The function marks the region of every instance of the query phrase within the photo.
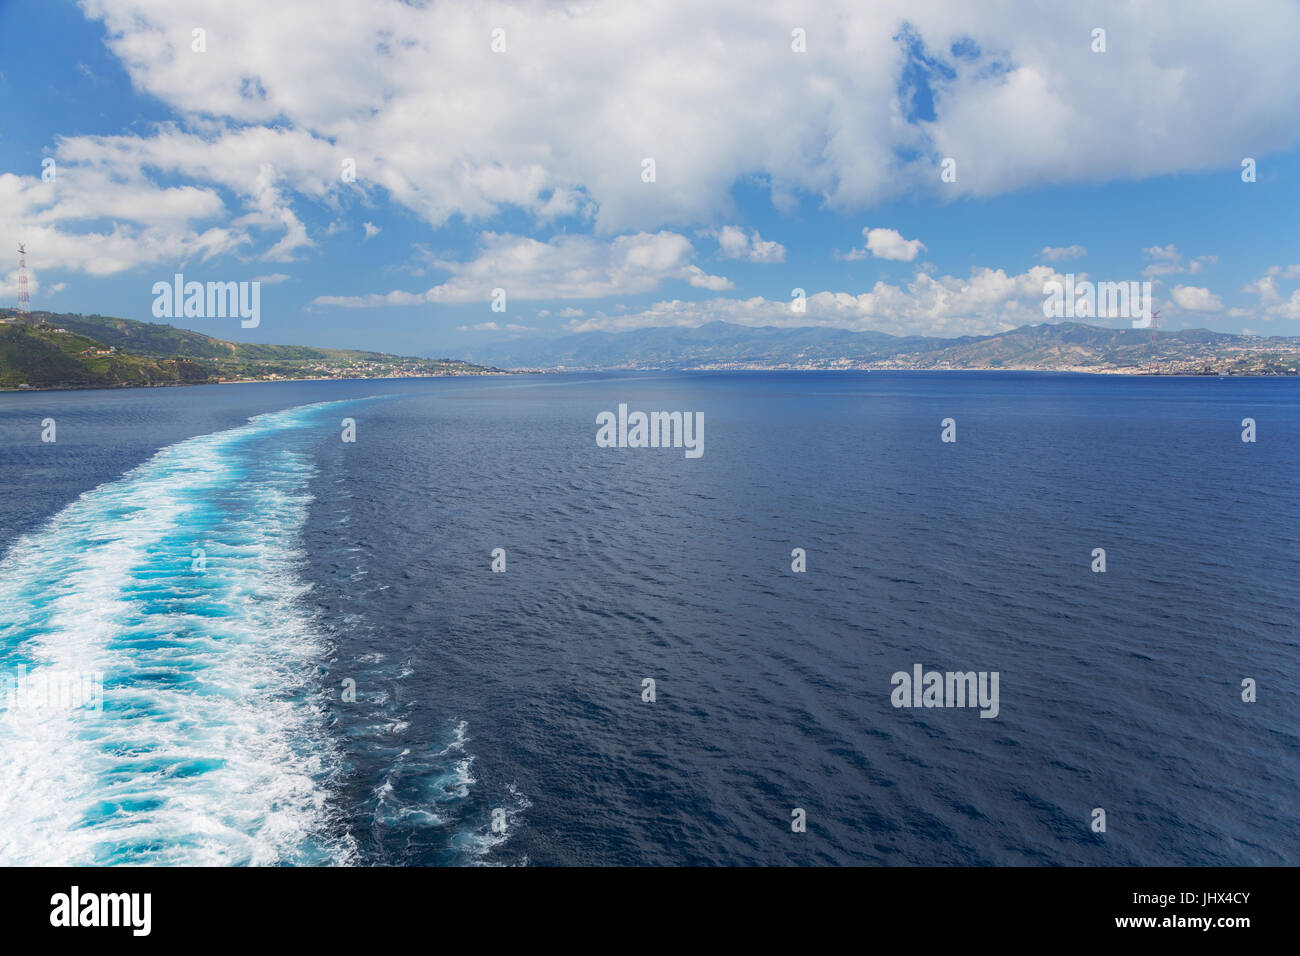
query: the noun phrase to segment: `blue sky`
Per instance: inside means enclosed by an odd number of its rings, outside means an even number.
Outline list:
[[[920,15],[903,3],[798,5],[593,5],[572,18],[537,4],[308,3],[0,0],[0,305],[16,302],[16,243],[28,243],[34,308],[152,318],[152,284],[182,271],[188,281],[262,281],[262,323],[253,330],[221,317],[173,322],[228,339],[458,355],[499,337],[712,321],[873,329],[899,334],[984,334],[1042,320],[1043,281],[1070,272],[1098,281],[1151,281],[1164,327],[1299,335],[1300,96],[1291,67],[1300,14],[1293,4],[1261,0],[1221,10],[1099,4],[1087,12],[933,3]],[[956,159],[957,182],[940,180],[943,158]],[[794,287],[809,296],[805,313],[789,308]],[[1256,160],[1256,182],[1242,182],[1242,158]],[[506,289],[506,312],[491,311],[494,288]],[[357,160],[355,183],[339,175],[345,158]],[[644,158],[655,158],[655,182],[642,181]],[[42,182],[43,160],[56,161],[54,182]],[[1106,28],[1106,51],[1094,51],[1096,27]],[[806,53],[794,50],[793,30],[804,30]],[[505,50],[492,50],[494,29],[504,30]]]

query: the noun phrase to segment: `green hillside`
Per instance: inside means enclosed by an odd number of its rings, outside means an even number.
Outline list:
[[[104,316],[35,312],[21,319],[9,310],[0,312],[0,388],[122,387],[171,384],[198,384],[248,380],[403,377],[446,375],[490,374],[499,370],[448,359],[434,360],[352,350],[234,343],[170,326]]]

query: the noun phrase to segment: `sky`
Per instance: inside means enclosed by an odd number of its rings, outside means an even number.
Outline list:
[[[1161,328],[1300,336],[1300,88],[1293,45],[1300,32],[1300,6],[1290,0],[1060,4],[960,0],[468,3],[331,0],[0,0],[0,306],[17,304],[17,243],[26,243],[32,308],[153,320],[156,281],[261,282],[261,323],[249,329],[232,317],[162,319],[225,339],[452,356],[497,339],[714,321],[942,336],[989,334],[1044,320],[1044,284],[1052,280],[1150,282]],[[1125,316],[1094,323],[1129,327]]]

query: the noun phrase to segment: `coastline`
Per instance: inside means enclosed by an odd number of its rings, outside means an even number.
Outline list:
[[[159,388],[183,388],[251,384],[347,381],[390,381],[420,379],[467,378],[527,374],[511,370],[496,370],[479,372],[449,373],[421,376],[414,375],[384,376],[277,378],[236,379],[213,382],[172,382],[77,385],[59,385],[31,386],[23,388],[0,386],[0,394],[17,394],[33,392],[105,390],[110,391]]]
[[[36,392],[148,389],[153,388],[182,388],[255,384],[314,382],[352,382],[491,377],[496,376],[585,374],[628,372],[699,373],[734,372],[873,372],[880,373],[903,372],[978,373],[998,372],[1135,377],[1162,379],[1297,379],[1300,375],[1273,373],[1260,374],[1244,373],[1229,374],[1151,371],[1127,368],[1101,369],[1078,367],[1039,368],[1029,367],[983,368],[774,367],[770,366],[712,366],[687,368],[627,366],[593,368],[577,367],[505,369],[489,371],[425,375],[235,379],[216,382],[165,382],[138,384],[51,385],[20,388],[0,386],[0,395]]]

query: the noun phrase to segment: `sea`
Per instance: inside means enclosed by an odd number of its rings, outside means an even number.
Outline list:
[[[770,372],[551,374],[0,394],[0,865],[1300,865],[1300,380],[974,372]],[[601,447],[596,419],[620,407],[702,416],[702,455],[676,447]],[[934,707],[900,689],[899,677],[931,672],[997,676],[997,712],[941,695]],[[100,692],[68,701],[31,690],[71,674]]]

